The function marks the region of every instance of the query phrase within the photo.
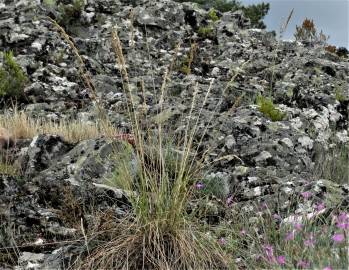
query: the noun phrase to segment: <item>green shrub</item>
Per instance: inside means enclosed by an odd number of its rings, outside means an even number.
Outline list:
[[[0,97],[6,97],[17,98],[21,97],[24,93],[24,89],[25,85],[28,80],[27,77],[20,67],[15,61],[13,57],[13,53],[11,52],[5,52],[3,58],[3,66],[0,70]]]
[[[226,195],[226,192],[224,188],[224,182],[221,178],[217,177],[207,177],[209,178],[204,178],[202,181],[202,186],[203,186],[199,193],[201,193],[208,196],[212,196],[212,195],[220,199],[225,199]]]
[[[213,8],[211,8],[208,14],[209,19],[213,21],[214,22],[218,21],[219,20],[219,16],[218,18],[217,13],[215,9]]]
[[[264,115],[268,117],[273,121],[279,121],[283,120],[286,115],[287,114],[283,113],[278,109],[276,107],[271,99],[263,97],[264,96],[259,95],[258,97],[257,95],[257,105],[259,105],[259,109]]]
[[[213,32],[214,30],[212,26],[203,26],[205,27],[201,27],[198,29],[198,33],[200,37],[207,38],[211,38],[213,36]]]
[[[245,16],[250,19],[252,27],[260,28],[264,29],[266,27],[262,20],[266,16],[268,12],[270,7],[268,3],[263,2],[258,4],[249,5],[245,6],[240,1],[234,0],[175,0],[178,2],[193,2],[199,4],[202,8],[209,9],[213,9],[217,10],[221,12],[226,12],[230,11],[243,10]]]
[[[336,52],[336,54],[340,57],[342,57],[347,58],[349,53],[349,51],[344,47],[339,47]]]
[[[187,75],[188,75],[192,72],[191,71],[192,64],[196,55],[197,49],[198,47],[196,42],[195,42],[191,44],[191,46],[190,50],[188,54],[185,58],[181,65],[180,70],[183,73]]]
[[[249,18],[253,27],[258,28],[264,29],[267,27],[266,26],[262,20],[267,14],[270,8],[270,7],[269,3],[266,3],[262,2],[262,3],[246,6],[242,7],[244,14],[247,18]]]

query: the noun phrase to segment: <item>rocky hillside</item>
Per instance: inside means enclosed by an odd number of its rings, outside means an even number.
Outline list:
[[[96,0],[78,1],[0,0],[0,53],[11,50],[16,61],[28,77],[23,94],[17,101],[17,108],[33,118],[47,121],[78,120],[88,123],[101,122],[96,109],[96,102],[104,108],[115,128],[124,133],[131,133],[131,122],[128,116],[122,77],[112,48],[111,35],[113,28],[118,31],[126,61],[134,100],[144,115],[144,126],[151,126],[160,121],[174,134],[182,133],[195,94],[198,108],[211,90],[203,109],[195,111],[201,121],[196,141],[203,139],[200,151],[209,150],[205,162],[210,165],[205,170],[203,184],[214,182],[219,188],[210,195],[220,203],[228,199],[238,206],[240,212],[253,214],[262,203],[286,220],[297,214],[315,215],[314,205],[324,202],[328,211],[348,209],[348,141],[349,67],[348,58],[331,53],[319,46],[308,47],[299,43],[279,41],[269,32],[250,28],[250,22],[240,12],[214,13],[202,10],[190,3],[179,3],[167,0],[152,1],[148,0]],[[63,138],[54,134],[40,134],[33,138],[21,139],[12,147],[2,149],[2,155],[11,155],[10,161],[20,165],[20,173],[15,175],[2,173],[0,180],[0,270],[17,266],[27,269],[64,269],[84,247],[81,225],[90,226],[95,213],[106,211],[122,216],[129,208],[125,191],[106,185],[105,180],[113,171],[115,162],[109,158],[115,144],[121,144],[118,140],[111,141],[103,137],[75,142],[68,142]],[[55,19],[73,39],[95,86],[97,97],[89,90],[80,75],[79,63],[72,49],[49,18]],[[5,114],[14,109],[7,94],[1,97],[1,110]],[[161,111],[159,101],[163,77],[167,75],[166,97]],[[218,207],[211,216],[214,223],[219,221],[226,213]],[[294,197],[303,195],[308,198],[294,201]]]

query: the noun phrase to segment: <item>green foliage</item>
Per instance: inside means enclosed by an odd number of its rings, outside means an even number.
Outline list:
[[[259,95],[258,97],[257,95],[257,105],[259,105],[259,109],[264,115],[268,117],[273,121],[279,121],[283,120],[286,115],[287,114],[283,113],[278,109],[276,107],[271,99]]]
[[[185,74],[188,75],[191,73],[191,67],[193,62],[196,55],[197,49],[197,42],[196,44],[195,42],[191,44],[191,46],[190,50],[188,54],[185,58],[180,68],[180,71]]]
[[[85,4],[84,0],[75,0],[71,3],[73,4],[65,5],[60,5],[58,9],[59,9],[61,17],[60,16],[59,22],[60,24],[67,25],[71,24],[73,21],[80,17],[80,16],[85,5]]]
[[[218,18],[217,13],[215,9],[213,8],[211,8],[208,14],[209,19],[213,21],[214,22],[218,21],[219,20],[219,16]]]
[[[342,57],[347,58],[349,53],[349,50],[348,52],[347,48],[343,47],[339,47],[336,52],[336,54],[340,57]]]
[[[56,19],[59,24],[63,26],[67,26],[71,24],[79,18],[85,6],[85,0],[72,0],[70,4],[59,3],[58,5],[56,0],[44,0],[43,3],[46,7],[50,9],[55,13],[57,17]]]
[[[303,21],[302,26],[296,26],[296,31],[294,35],[295,39],[306,44],[313,45],[317,44],[321,45],[325,45],[329,37],[325,35],[322,31],[322,29],[319,34],[313,21],[307,18]]]
[[[200,37],[207,38],[211,38],[213,35],[214,30],[212,26],[203,26],[198,29],[198,33]]]
[[[335,93],[336,101],[337,99],[340,103],[341,102],[346,100],[346,97],[344,91],[345,91],[343,86],[342,86],[338,84],[335,87]]]
[[[43,4],[50,8],[52,8],[56,7],[57,3],[56,4],[56,0],[43,0]]]
[[[15,61],[13,57],[13,53],[11,52],[5,52],[3,58],[3,66],[0,70],[0,97],[8,97],[17,98],[21,97],[24,93],[24,89],[25,85],[28,80],[27,77],[20,67]]]
[[[243,10],[245,16],[251,20],[252,27],[260,28],[264,29],[266,27],[262,20],[266,16],[268,12],[270,7],[268,3],[264,3],[264,2],[257,4],[245,6],[241,4],[241,2],[237,0],[230,0],[232,1],[226,0],[175,0],[178,2],[193,2],[199,4],[203,8],[208,9],[212,9],[212,8],[221,12],[226,12],[230,11]]]
[[[205,178],[202,180],[203,188],[199,192],[205,195],[212,196],[212,195],[216,197],[221,199],[225,199],[226,195],[226,193],[224,189],[224,183],[222,179],[218,177],[213,177],[209,178]]]
[[[264,29],[266,28],[266,25],[262,22],[263,19],[267,14],[270,8],[270,7],[269,3],[265,3],[263,2],[259,4],[255,4],[247,6],[242,7],[244,14],[247,17],[251,20],[251,25],[254,27]]]

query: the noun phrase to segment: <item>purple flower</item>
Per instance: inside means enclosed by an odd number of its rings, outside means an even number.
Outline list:
[[[198,190],[199,190],[203,189],[205,185],[201,182],[199,182],[195,184],[195,188]]]
[[[273,213],[273,218],[277,220],[281,220],[281,219],[280,215],[279,215],[275,213],[274,215]]]
[[[323,269],[324,270],[334,270],[329,266],[328,266]]]
[[[295,235],[295,231],[292,231],[288,233],[287,234],[285,238],[286,241],[294,240]]]
[[[263,211],[263,209],[267,209],[268,207],[267,203],[263,202],[264,203],[261,203],[260,207]]]
[[[296,223],[295,222],[294,227],[297,231],[301,231],[303,226],[302,223]]]
[[[227,206],[231,206],[233,202],[233,196],[229,196],[226,200],[226,202]]]
[[[277,263],[280,265],[285,265],[286,264],[286,260],[285,256],[278,256],[277,259]]]
[[[349,218],[347,213],[343,212],[342,212],[338,215],[337,220],[337,222],[343,223],[345,222],[349,222]]]
[[[332,236],[332,240],[336,242],[336,243],[340,243],[344,241],[344,235],[339,233],[337,233]]]
[[[297,264],[297,267],[300,268],[305,269],[310,267],[310,263],[309,262],[300,260]]]
[[[263,245],[263,248],[266,255],[268,261],[271,262],[274,260],[273,248],[272,246],[267,244],[268,245]]]
[[[312,234],[308,236],[310,237],[304,241],[304,245],[307,247],[314,247],[315,241],[314,237]]]
[[[316,211],[318,212],[326,208],[325,203],[323,202],[320,203],[315,206]]]
[[[337,223],[336,226],[341,229],[345,229],[343,230],[349,229],[349,223]]]
[[[226,239],[222,237],[218,240],[219,244],[224,245],[226,245]]]
[[[312,196],[312,193],[308,191],[304,191],[306,192],[302,192],[301,194],[303,198],[307,200],[308,199]]]

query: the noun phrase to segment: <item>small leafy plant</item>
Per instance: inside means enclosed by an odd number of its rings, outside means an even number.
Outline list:
[[[219,16],[218,18],[217,11],[213,8],[211,8],[208,13],[208,16],[211,21],[215,22],[219,20]]]
[[[283,113],[278,109],[276,107],[273,102],[270,98],[262,97],[264,96],[261,95],[257,96],[257,104],[259,107],[260,112],[262,112],[265,116],[269,117],[272,121],[279,121],[283,120],[286,115],[287,114]]]
[[[203,26],[198,29],[198,33],[200,37],[207,38],[211,38],[213,34],[214,30],[212,26],[208,25],[209,26]]]
[[[24,88],[28,80],[27,77],[21,68],[16,62],[11,51],[4,53],[3,60],[3,68],[0,67],[0,97],[18,98],[24,95]]]
[[[191,44],[191,48],[187,56],[184,60],[180,69],[183,74],[189,75],[191,72],[191,67],[194,60],[195,54],[196,56],[197,46],[197,42],[196,44],[195,42]]]

